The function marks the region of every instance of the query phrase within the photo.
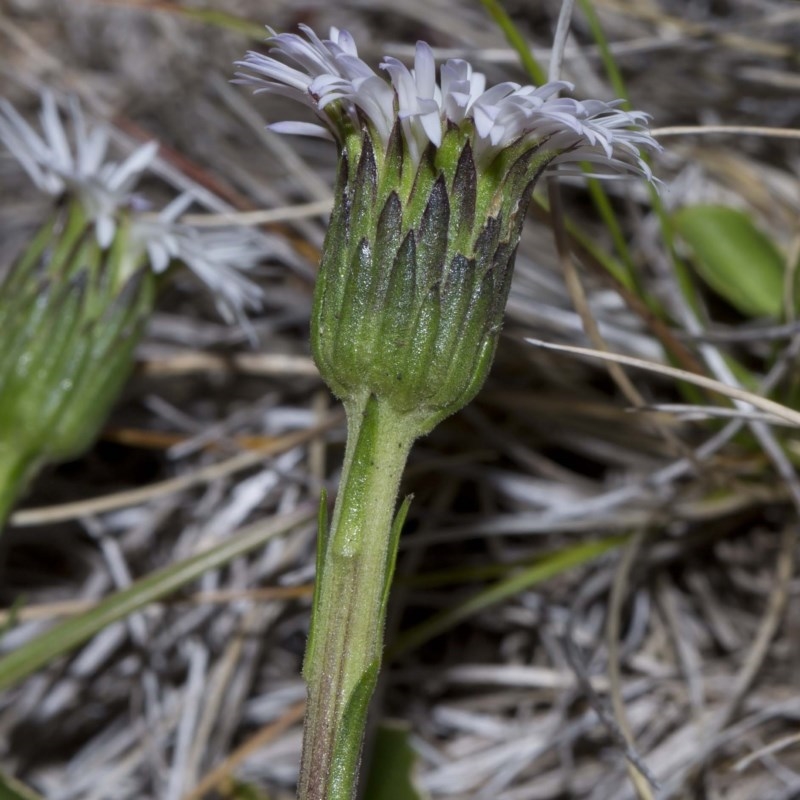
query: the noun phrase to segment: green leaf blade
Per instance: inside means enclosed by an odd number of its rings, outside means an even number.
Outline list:
[[[410,730],[408,725],[400,722],[383,721],[378,729],[368,771],[364,797],[370,800],[424,800],[424,795],[415,787],[413,776],[417,759],[416,754],[410,743]]]
[[[694,263],[698,273],[709,286],[745,316],[766,316],[776,318],[782,316],[784,305],[785,277],[785,262],[775,244],[755,225],[748,215],[739,210],[722,206],[697,206],[685,207],[674,216],[676,229],[694,253]]]

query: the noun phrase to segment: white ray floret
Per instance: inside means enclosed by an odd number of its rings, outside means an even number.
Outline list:
[[[238,63],[237,82],[254,85],[257,92],[275,93],[298,100],[313,110],[322,124],[282,122],[271,126],[279,132],[306,135],[322,135],[343,142],[349,134],[366,126],[386,145],[394,125],[399,122],[409,157],[416,163],[428,145],[438,146],[448,125],[455,124],[469,131],[478,166],[487,165],[502,149],[521,143],[557,152],[553,163],[591,162],[609,171],[652,176],[640,153],[660,149],[647,130],[647,114],[625,111],[616,104],[594,100],[582,101],[559,96],[562,91],[572,91],[573,85],[557,80],[536,88],[509,82],[486,88],[486,78],[463,59],[450,59],[441,66],[438,83],[432,49],[423,41],[417,44],[413,70],[393,57],[385,57],[380,65],[388,80],[359,58],[352,36],[333,27],[329,39],[320,39],[308,26],[300,26],[305,35],[269,33],[270,55],[251,51]]]
[[[201,230],[177,221],[193,202],[192,195],[182,194],[157,215],[147,215],[134,220],[130,232],[135,243],[147,252],[152,270],[158,274],[162,273],[175,261],[181,262],[211,290],[218,311],[229,322],[234,320],[245,321],[245,312],[259,307],[263,296],[261,289],[245,273],[251,270],[269,254],[266,239],[255,231],[239,228],[216,230]]]
[[[118,209],[126,204],[136,183],[155,157],[158,149],[157,143],[150,142],[139,147],[121,163],[106,161],[109,142],[108,130],[100,126],[88,127],[78,102],[73,98],[68,106],[74,146],[71,145],[52,93],[44,93],[40,118],[43,137],[38,134],[5,99],[0,98],[0,140],[17,160],[37,187],[45,193],[56,196],[69,192],[78,196],[88,217],[94,222],[98,241],[104,248],[111,244],[116,228],[115,215]]]

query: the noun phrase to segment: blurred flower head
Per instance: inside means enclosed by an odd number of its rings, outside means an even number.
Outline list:
[[[16,159],[38,189],[62,201],[78,203],[86,219],[93,225],[97,242],[102,249],[112,247],[123,218],[129,228],[125,241],[132,273],[145,255],[154,273],[161,274],[172,264],[184,264],[211,290],[217,308],[228,320],[244,318],[245,311],[258,306],[262,291],[245,274],[265,256],[264,239],[250,232],[237,229],[207,233],[178,222],[178,218],[192,202],[190,194],[181,195],[158,214],[144,212],[149,204],[134,192],[139,181],[156,158],[158,147],[156,142],[144,143],[120,163],[108,159],[110,140],[106,126],[89,124],[76,98],[70,97],[66,125],[50,92],[43,93],[40,117],[41,135],[29,125],[9,102],[0,97],[0,141]]]
[[[154,308],[161,274],[174,265],[184,265],[208,287],[216,306],[227,319],[237,319],[251,332],[244,312],[259,305],[261,290],[245,273],[267,255],[268,239],[246,228],[199,230],[179,221],[194,199],[184,193],[159,213],[148,211],[146,200],[133,194],[137,183],[157,155],[156,143],[144,144],[119,164],[108,159],[109,135],[105,127],[88,125],[76,100],[70,99],[66,125],[51,94],[43,95],[40,136],[7,101],[0,100],[0,143],[10,151],[38,189],[55,198],[52,210],[11,265],[0,264],[0,326],[3,342],[0,352],[0,521],[41,465],[75,457],[90,444],[113,407],[135,363],[136,348]]]

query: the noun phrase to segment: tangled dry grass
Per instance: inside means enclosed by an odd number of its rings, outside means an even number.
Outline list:
[[[729,381],[728,356],[746,364],[759,385],[747,387],[792,406],[799,336],[796,323],[744,319],[706,288],[701,309],[687,306],[645,186],[618,183],[608,190],[639,277],[636,291],[622,289],[585,250],[564,267],[541,209],[524,231],[502,344],[490,381],[475,403],[416,446],[405,484],[415,497],[404,541],[390,625],[390,653],[375,713],[407,722],[418,758],[416,782],[429,797],[489,800],[625,800],[629,798],[759,800],[800,799],[800,583],[795,576],[800,485],[793,471],[800,453],[794,432],[702,392],[692,413],[665,405],[687,402],[676,381],[651,372],[612,373],[601,361],[533,347],[527,338],[594,347],[665,363],[668,344],[684,368]],[[262,104],[228,83],[234,60],[255,43],[248,36],[189,18],[175,3],[156,0],[6,0],[0,7],[2,93],[32,114],[42,87],[78,95],[93,114],[111,121],[121,149],[154,136],[162,145],[158,171],[145,190],[157,199],[192,190],[203,225],[232,221],[258,227],[272,252],[258,273],[267,301],[252,321],[257,343],[221,322],[195,284],[178,282],[161,300],[125,396],[93,451],[40,477],[2,538],[0,600],[10,608],[0,646],[6,654],[135,580],[225,539],[250,522],[301,515],[291,531],[212,569],[178,593],[141,608],[0,696],[1,767],[51,800],[292,796],[300,748],[301,665],[313,575],[313,508],[323,486],[334,492],[344,435],[341,417],[308,357],[307,328],[315,266],[329,206],[335,154],[326,144],[272,136],[262,124],[297,114],[274,100]],[[676,1],[598,0],[594,3],[635,106],[653,114],[656,127],[725,125],[791,128],[800,121],[800,9],[789,0]],[[796,137],[696,132],[662,136],[665,151],[654,166],[667,212],[699,201],[742,207],[797,261],[800,157]],[[456,0],[330,4],[238,0],[186,7],[215,8],[284,30],[304,21],[321,30],[332,24],[351,29],[371,62],[385,52],[408,58],[416,38],[466,56],[496,80],[525,80],[516,57],[479,5]],[[13,160],[0,155],[0,261],[9,259],[43,211]],[[581,96],[612,97],[586,18],[576,11],[563,69]],[[491,604],[485,594],[544,558],[606,540],[607,553],[538,583],[529,579]],[[506,8],[545,64],[560,5],[513,3]],[[566,211],[579,230],[604,253],[614,245],[579,181],[562,189]],[[441,613],[439,634],[409,647],[408,631]],[[652,297],[669,313],[661,322],[646,310]]]

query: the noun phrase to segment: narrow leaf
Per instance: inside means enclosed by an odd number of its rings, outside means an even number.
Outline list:
[[[517,573],[492,585],[460,604],[435,615],[425,622],[403,633],[388,650],[387,657],[394,658],[416,648],[464,620],[541,582],[592,561],[609,551],[615,549],[628,541],[629,536],[617,536],[582,543],[559,550]]]
[[[322,582],[322,577],[329,534],[328,510],[327,505],[327,492],[324,488],[321,493],[317,517],[317,536],[314,591],[313,595],[311,619],[306,647],[306,655],[314,653],[314,621],[317,617],[316,611],[319,601],[319,593]],[[307,663],[308,658],[304,658],[303,667],[303,675],[307,680],[314,665]]]
[[[385,581],[381,605],[380,618],[385,620],[388,603],[396,562],[399,545],[400,535],[411,503],[413,499],[413,495],[408,495],[404,499],[397,513],[393,522],[387,549],[387,559],[385,575]]]
[[[345,708],[337,727],[331,767],[331,773],[336,776],[332,781],[337,791],[329,796],[329,800],[344,800],[355,795],[353,789],[357,782],[364,732],[369,704],[377,683],[380,662],[376,660],[370,664],[361,677],[347,700]]]
[[[12,686],[52,660],[69,652],[111,624],[153,602],[161,599],[201,576],[206,571],[217,568],[238,557],[257,549],[269,540],[314,519],[314,511],[302,508],[287,515],[259,522],[245,528],[215,547],[145,576],[128,588],[112,595],[88,612],[64,621],[0,659],[0,691]]]

